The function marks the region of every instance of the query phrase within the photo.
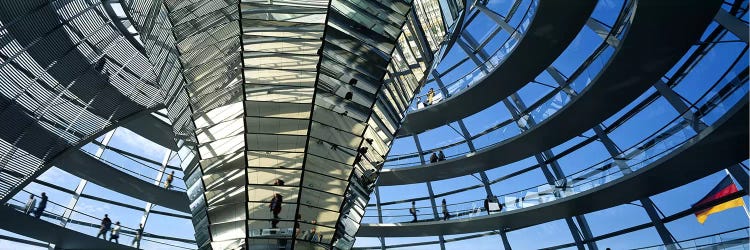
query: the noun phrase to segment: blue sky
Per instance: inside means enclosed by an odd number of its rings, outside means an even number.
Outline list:
[[[76,206],[77,211],[96,217],[101,217],[105,214],[109,214],[113,221],[120,221],[124,227],[136,228],[144,212],[85,198],[81,198]],[[160,163],[167,149],[166,149],[124,128],[118,128],[115,133],[109,145],[116,148],[124,149]],[[192,239],[194,232],[191,222],[187,219],[177,218],[152,213],[149,218],[145,230],[148,233],[179,238]],[[106,189],[89,182],[84,189],[84,194],[101,197],[142,208],[145,206],[146,202]],[[79,183],[80,179],[59,169],[53,167],[40,176],[39,180],[52,183],[70,190],[75,190]],[[109,161],[152,178],[156,176],[156,172],[107,149],[103,156]],[[42,192],[46,192],[51,202],[67,205],[72,195],[33,183],[27,186],[24,190],[38,194]],[[97,229],[68,223],[69,228],[92,235],[96,235]],[[24,246],[6,241],[0,240],[0,249],[5,249],[5,246],[17,246],[21,249],[38,249],[30,246]],[[181,179],[182,175],[181,171],[175,171],[175,179],[173,183],[177,189],[186,187]],[[161,249],[165,246],[144,241],[141,246],[145,249]],[[98,221],[78,214],[75,214],[70,218],[98,224]],[[153,210],[185,215],[186,214],[156,205]],[[63,210],[51,203],[46,211],[59,213]],[[94,153],[99,146],[88,144],[82,150]],[[28,198],[28,194],[18,194],[14,198],[24,201]],[[179,159],[174,156],[169,165],[179,166]],[[123,235],[119,241],[129,243],[132,238]],[[176,244],[187,247],[194,247],[190,244],[178,243]],[[0,231],[3,235],[8,232]]]
[[[738,42],[728,42],[716,46],[690,73],[674,90],[691,102],[701,96],[713,82],[719,79],[746,45]],[[663,98],[659,99],[609,135],[620,148],[628,148],[668,123],[678,115]],[[666,225],[678,240],[682,240],[748,226],[748,218],[740,207],[711,216],[703,226],[690,215]],[[507,233],[513,248],[529,249],[553,246],[573,242],[572,237],[563,219]],[[727,174],[722,171],[676,189],[651,197],[662,212],[668,216],[688,208],[699,199]],[[595,236],[635,226],[649,221],[645,211],[636,205],[626,204],[585,215]],[[584,28],[561,56],[552,64],[568,77],[603,40],[588,28]],[[570,174],[609,157],[602,143],[594,142],[558,160],[564,173]],[[653,245],[661,242],[655,230],[650,228],[600,241],[598,247],[615,249]],[[475,134],[511,117],[502,102],[463,120],[471,134]],[[540,170],[534,170],[513,178],[491,185],[494,194],[500,194],[528,188],[546,182]],[[412,184],[397,186],[381,187],[381,201],[386,202],[428,196],[426,184]],[[419,134],[419,139],[425,150],[460,141],[464,138],[452,128],[446,126]],[[498,249],[501,245],[500,236],[488,236],[446,244],[448,249]],[[469,175],[455,178],[433,182],[432,187],[436,194],[479,184],[479,180]],[[616,20],[622,1],[599,1],[592,17],[611,25]],[[521,98],[528,106],[553,89],[539,84],[529,84],[518,92]],[[493,179],[535,164],[535,159],[530,158],[487,171],[488,178]],[[507,130],[499,131],[475,141],[478,148],[521,133],[515,126],[509,126]],[[449,204],[481,199],[486,195],[482,187],[444,197]],[[494,23],[481,14],[468,29],[477,39],[493,27]],[[409,137],[396,140],[390,154],[395,155],[417,152],[413,139]],[[436,236],[410,238],[386,238],[386,245],[438,240]],[[453,49],[438,69],[446,69],[467,55],[461,50]],[[477,65],[469,59],[458,67],[457,74],[447,73],[449,81],[463,76],[463,72],[474,69]],[[553,153],[558,153],[582,141],[584,137],[577,137],[552,149]],[[445,150],[446,155],[463,154],[469,150],[464,144]],[[380,244],[375,238],[359,238],[356,246],[376,246]],[[489,6],[500,13],[509,1],[490,1]],[[546,72],[535,80],[553,86],[557,85]],[[631,106],[604,122],[608,126]],[[383,208],[408,208],[409,204],[396,204]],[[737,41],[736,37],[729,33],[722,41]],[[437,244],[408,249],[436,249]],[[641,100],[656,91],[652,88],[637,100]],[[417,201],[417,206],[430,206],[429,201]],[[436,88],[433,83],[423,88],[423,92],[431,87]],[[482,204],[466,204],[465,209]],[[746,62],[737,69],[747,68]],[[373,222],[374,218],[366,218],[365,221]],[[583,135],[594,135],[591,130]],[[459,129],[455,122],[452,127]],[[365,216],[374,216],[373,212]]]

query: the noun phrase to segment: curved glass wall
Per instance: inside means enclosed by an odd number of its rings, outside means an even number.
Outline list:
[[[120,172],[125,175],[106,176],[110,179],[100,179],[95,176],[77,176],[76,166],[63,166],[50,168],[12,197],[5,205],[18,211],[18,216],[35,216],[35,208],[25,215],[29,196],[34,195],[37,207],[41,201],[41,193],[45,193],[48,198],[47,206],[40,215],[40,219],[49,223],[48,227],[60,227],[94,237],[99,232],[101,221],[106,213],[113,223],[119,222],[121,226],[118,243],[127,246],[138,244],[143,249],[195,249],[195,243],[190,214],[158,205],[162,202],[158,200],[143,200],[144,197],[134,197],[123,194],[125,188],[142,188],[153,185],[157,189],[175,191],[169,195],[185,194],[185,186],[179,166],[181,161],[173,151],[151,141],[125,127],[120,127],[81,147],[80,152],[102,163],[96,166],[104,172],[111,171]],[[26,244],[23,239],[12,234],[2,234],[11,238],[7,241],[0,242],[3,247],[22,246]],[[116,178],[124,178],[129,182],[133,182],[134,186],[122,186],[117,183]],[[140,224],[143,228],[143,233],[139,240],[134,238]],[[45,247],[47,243],[31,239],[33,246]],[[57,165],[69,165],[69,162],[61,161]],[[108,232],[106,238],[111,237]]]
[[[512,32],[503,31],[495,34],[492,39],[501,39],[500,44],[492,54],[481,63],[473,61],[477,65],[471,70],[466,73],[461,74],[458,72],[465,72],[466,66],[469,66],[469,57],[465,57],[453,66],[448,67],[445,71],[437,74],[440,78],[443,86],[433,86],[434,81],[434,76],[425,84],[410,107],[409,111],[420,109],[424,107],[424,103],[428,102],[428,90],[433,89],[435,95],[427,105],[435,104],[442,100],[460,92],[475,83],[484,79],[485,75],[503,62],[507,55],[511,53],[525,33],[534,16],[538,1],[520,1],[521,5],[516,7],[520,8],[520,11],[516,10],[518,15],[511,18],[511,23],[517,23]],[[474,26],[485,26],[488,20],[475,19],[467,26],[466,30],[475,30],[479,28]],[[447,61],[442,61],[437,68],[438,71],[442,71],[442,67],[447,64]],[[422,102],[422,107],[418,104]],[[456,46],[455,50],[460,48]]]
[[[422,140],[438,135],[452,134],[455,136],[453,140],[449,139],[447,143],[443,141],[438,142],[439,147],[423,149],[421,157],[426,160],[433,153],[443,150],[447,159],[465,156],[470,153],[494,146],[508,139],[521,134],[519,127],[527,127],[528,119],[540,123],[560,110],[571,100],[572,96],[584,89],[591,81],[605,66],[607,62],[611,57],[615,49],[602,40],[588,58],[581,58],[580,66],[563,84],[553,83],[545,83],[537,81],[531,82],[516,94],[523,99],[527,99],[529,86],[544,85],[544,90],[537,91],[544,93],[519,114],[520,119],[513,119],[507,110],[503,111],[509,119],[481,126],[490,128],[470,134],[470,138],[475,148],[471,151],[466,147],[460,147],[466,144],[465,140],[456,140],[462,137],[455,124],[451,124],[445,128],[437,128],[440,132],[428,131],[418,135]],[[408,154],[390,154],[385,164],[385,168],[395,168],[421,165],[420,154],[410,153]],[[624,5],[620,12],[622,22],[616,23],[614,27],[621,27],[607,36],[617,37],[627,25],[628,15],[631,9],[631,5]],[[491,107],[464,120],[485,119],[487,113],[497,114],[498,111]],[[586,34],[582,31],[574,42],[574,46],[581,41]],[[536,79],[550,78],[549,72],[545,71]],[[443,135],[440,139],[445,139]]]
[[[556,185],[544,184],[500,194],[495,197],[503,206],[505,211],[511,211],[541,204],[574,195],[592,189],[626,175],[650,164],[695,138],[696,134],[686,121],[682,119],[688,111],[675,115],[666,125],[659,128],[652,134],[627,148],[623,149],[623,153],[619,154],[585,167],[557,181]],[[719,116],[742,100],[740,96],[748,91],[747,83],[740,85],[731,85],[721,91],[725,95],[707,96],[714,101],[704,106],[707,108],[699,107],[707,112],[706,117]],[[486,211],[482,206],[484,198],[457,203],[451,203],[446,206],[452,214],[450,218],[461,218],[485,215]],[[411,219],[408,204],[403,204],[404,208],[381,208],[384,223],[407,222]],[[422,211],[417,217],[431,217],[429,211],[431,207],[423,207],[417,206],[416,208]],[[512,175],[520,175],[533,170],[534,165],[524,170],[512,173]],[[614,166],[623,163],[630,167],[623,169],[618,169]],[[691,107],[691,112],[700,108]],[[715,88],[711,88],[708,93],[713,92]],[[709,127],[713,123],[706,123]]]
[[[368,237],[355,235],[360,224],[393,224],[397,226],[489,220],[496,217],[520,215],[538,208],[580,199],[631,176],[631,172],[652,167],[701,138],[701,131],[721,123],[733,108],[748,101],[748,43],[736,27],[747,29],[748,4],[745,0],[726,1],[699,41],[651,87],[619,112],[577,136],[527,158],[468,175],[404,185],[374,185],[362,182],[369,171],[430,166],[441,151],[445,160],[461,161],[520,137],[574,104],[610,62],[631,23],[637,1],[600,1],[573,41],[544,71],[507,98],[475,114],[417,134],[395,137],[406,114],[460,94],[481,81],[515,51],[538,12],[539,0],[439,1],[333,1],[336,16],[328,20],[324,2],[277,2],[269,4],[252,1],[219,2],[118,0],[104,1],[32,1],[25,5],[0,4],[0,78],[13,80],[0,88],[0,121],[31,117],[15,130],[0,131],[0,197],[15,187],[22,190],[2,201],[13,215],[24,216],[28,196],[46,193],[50,200],[39,219],[51,227],[95,237],[103,214],[122,224],[119,244],[131,246],[138,224],[144,225],[141,249],[190,249],[213,246],[219,248],[246,240],[268,247],[288,245],[263,229],[273,220],[267,211],[273,187],[266,181],[290,174],[283,161],[309,173],[288,179],[281,226],[310,233],[315,228],[325,240],[294,236],[299,248],[348,247],[355,238],[354,249],[606,249],[746,248],[749,231],[746,211],[736,208],[712,215],[702,226],[694,220],[695,202],[729,174],[739,190],[735,195],[747,203],[747,160],[661,193],[583,214],[538,220],[534,225],[514,228],[499,224],[496,229],[457,234],[410,237]],[[309,107],[292,112],[304,123],[285,128],[272,124],[293,124],[280,110],[277,118],[248,114],[262,102],[296,107],[301,100]],[[275,133],[278,138],[309,136],[315,140],[297,140],[293,158],[287,152],[270,155],[272,140],[244,142],[244,136],[268,136]],[[301,76],[316,85],[296,86],[296,90],[260,94],[269,84],[290,85],[288,75],[257,76],[277,63],[278,70]],[[0,229],[0,248],[49,248],[49,243]],[[256,148],[258,166],[243,164],[233,172],[212,161],[241,159],[243,148]],[[244,128],[257,125],[252,119],[272,121],[268,131],[243,132]],[[249,29],[248,22],[273,22],[274,31]],[[216,156],[198,164],[195,142],[203,142],[201,154]],[[224,83],[233,83],[234,96],[217,95]],[[222,113],[222,97],[254,105],[229,105]],[[301,40],[266,41],[268,37],[293,35]],[[249,184],[260,172],[271,177]],[[346,165],[348,172],[328,169],[333,165]],[[391,8],[399,13],[379,14],[375,10]],[[60,40],[73,42],[52,48],[49,44]],[[325,25],[339,27],[326,37]],[[247,177],[238,189],[226,188]],[[227,25],[213,29],[212,19]],[[360,153],[364,141],[373,148]],[[240,209],[227,209],[228,199]],[[340,20],[353,20],[356,25],[347,26]],[[387,22],[365,27],[372,20]],[[193,115],[194,107],[207,112]],[[267,189],[267,195],[250,195]],[[56,167],[41,166],[52,161]]]
[[[747,44],[716,22],[705,31],[703,36],[663,78],[660,86],[651,88],[625,108],[602,123],[600,128],[592,129],[553,148],[540,159],[533,157],[471,175],[423,183],[378,187],[378,198],[369,205],[362,223],[411,223],[414,217],[409,211],[414,200],[418,223],[443,219],[441,201],[445,199],[451,219],[474,219],[487,215],[484,204],[489,188],[495,200],[502,204],[502,212],[491,210],[492,214],[524,209],[594,189],[659,160],[695,137],[699,128],[712,125],[747,94]],[[587,24],[561,56],[545,71],[515,94],[526,107],[512,106],[520,110],[517,116],[502,102],[464,119],[412,136],[398,137],[385,163],[386,169],[429,165],[431,155],[442,150],[447,159],[470,157],[476,152],[517,136],[522,136],[525,129],[550,117],[576,97],[606,65],[627,26],[632,1],[600,1]],[[696,232],[686,233],[697,225],[689,207],[728,173],[721,171],[669,191],[649,197],[674,243],[665,246],[658,227],[643,207],[649,205],[636,201],[583,215],[585,225],[576,219],[575,225],[582,235],[581,244],[592,242],[600,248],[658,248],[708,246],[723,246],[720,239],[701,245],[700,239],[713,239],[726,233],[730,248],[737,238],[747,237],[747,220],[730,219],[747,217],[741,209],[734,209],[718,216],[715,220],[734,220],[730,222],[718,221]],[[520,229],[501,230],[460,235],[443,235],[440,240],[425,239],[421,242],[400,243],[389,238],[366,238],[355,245],[362,249],[400,248],[409,249],[431,249],[441,244],[448,248],[496,249],[506,239],[512,247],[529,248],[575,248],[577,240],[570,235],[568,223],[563,220]],[[479,68],[462,66],[473,62],[459,49],[454,48],[436,69],[446,68],[460,72],[470,72]],[[555,164],[566,174],[552,185],[545,179],[543,167]],[[747,2],[724,3],[722,11],[732,12],[738,17],[746,16],[744,8],[735,8]],[[665,96],[664,85],[674,92],[688,109],[682,110]],[[503,42],[490,42],[473,51],[500,49]],[[435,81],[431,76],[421,93],[436,87],[428,84]],[[700,127],[685,119],[688,115],[701,121]],[[614,143],[615,154],[608,149],[604,139]],[[503,1],[491,1],[488,7],[507,4]],[[746,161],[736,166],[747,174]],[[681,199],[677,206],[667,204],[673,199]],[[734,175],[738,188],[742,179]],[[680,190],[697,190],[692,195]],[[546,238],[550,241],[529,241]],[[629,169],[619,168],[620,163]]]

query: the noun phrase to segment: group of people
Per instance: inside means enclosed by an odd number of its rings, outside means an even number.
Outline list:
[[[355,165],[359,163],[362,159],[363,155],[364,157],[367,153],[369,149],[369,148],[365,146],[361,146],[357,151],[357,155],[355,157],[354,163]]]
[[[450,219],[451,215],[447,207],[446,199],[442,199],[441,206],[443,216],[443,220],[447,220]],[[411,207],[409,210],[410,214],[412,215],[413,219],[411,222],[416,222],[418,221],[417,214],[418,210],[415,205],[415,201],[411,201]]]
[[[121,227],[119,221],[115,222],[112,228],[112,221],[106,213],[101,221],[99,231],[96,237],[99,238],[101,235],[104,240],[107,240],[107,232],[110,232],[109,240],[119,244],[119,239]],[[31,194],[24,208],[24,213],[27,214],[33,213],[35,218],[40,218],[46,208],[48,202],[48,198],[45,192],[42,191],[39,204],[37,206],[37,200],[35,195]],[[139,248],[140,244],[140,240],[143,233],[143,225],[139,223],[139,226],[135,233],[131,246]],[[171,179],[167,180],[171,183]]]
[[[33,212],[34,217],[38,219],[39,218],[40,218],[46,208],[47,204],[48,198],[45,192],[41,193],[40,201],[38,206],[36,205],[37,201],[35,195],[31,193],[30,197],[25,206],[24,211],[25,214],[29,214]]]
[[[360,179],[360,183],[362,187],[368,189],[368,192],[370,189],[370,185],[375,183],[376,179],[377,181],[378,174],[376,169],[368,169],[363,172],[363,173]]]
[[[322,237],[323,237],[321,233],[317,232],[316,227],[313,226],[311,229],[300,232],[301,230],[299,226],[299,223],[295,223],[296,227],[295,237],[299,239],[306,240],[314,242],[317,242],[322,241]],[[313,220],[309,222],[314,225],[317,224],[317,220]],[[298,217],[298,221],[301,220],[301,215],[298,214],[297,217]]]
[[[446,158],[442,150],[439,150],[437,154],[433,152],[430,157],[430,163],[435,163],[437,162],[446,160]]]
[[[112,222],[110,218],[109,219],[108,214],[105,214],[100,224],[100,229],[96,237],[102,236],[103,240],[107,240],[107,235],[105,234],[111,230],[110,236],[109,240],[110,242],[114,240],[117,243],[119,243],[119,232],[121,228],[120,223],[119,221],[116,222],[114,228],[112,228]]]
[[[114,241],[114,242],[119,244],[119,239],[121,227],[120,222],[118,221],[114,223],[114,227],[112,227],[112,221],[106,213],[101,221],[99,231],[96,237],[99,238],[101,235],[104,240],[107,240],[107,232],[110,232],[109,240],[110,242]],[[136,230],[131,245],[136,248],[140,248],[140,240],[142,236],[143,232],[143,226],[141,222]]]
[[[314,227],[309,230],[301,231],[299,221],[302,221],[302,215],[298,213],[295,217],[294,225],[295,231],[295,238],[307,240],[315,242],[322,240],[322,234],[316,232],[316,228]],[[280,214],[282,210],[283,196],[278,192],[273,195],[269,205],[269,209],[272,214],[273,218],[271,221],[271,228],[278,228],[278,224],[280,221],[279,213]],[[284,186],[284,181],[280,179],[276,179],[273,184],[275,186]],[[315,220],[314,220],[309,223],[313,224],[317,224]]]
[[[494,212],[500,212],[503,208],[503,204],[497,201],[495,197],[489,195],[484,201],[484,209],[488,215]],[[447,206],[448,206],[445,199],[442,199],[441,206],[443,216],[443,220],[449,220],[452,216],[449,211]],[[415,205],[415,201],[411,201],[411,207],[408,212],[412,215],[413,219],[411,222],[418,222],[417,214],[419,211]],[[497,206],[493,209],[490,204],[497,204]]]
[[[430,88],[426,96],[427,99],[424,103],[421,98],[422,97],[417,97],[417,109],[421,109],[427,106],[432,105],[435,99],[435,92],[433,88]]]

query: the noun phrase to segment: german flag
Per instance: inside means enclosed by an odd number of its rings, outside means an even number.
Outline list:
[[[717,186],[712,189],[709,193],[696,203],[691,206],[694,207],[711,201],[716,200],[734,193],[739,191],[733,182],[730,176],[726,176]],[[696,216],[699,223],[703,224],[707,218],[711,214],[716,213],[735,207],[744,206],[744,202],[741,196],[735,199],[704,209],[695,213],[695,217]]]

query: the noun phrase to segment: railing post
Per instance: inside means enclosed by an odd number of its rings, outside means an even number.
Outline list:
[[[434,196],[434,194],[430,180],[426,182],[427,187],[434,218],[434,220],[440,220],[440,217],[438,213],[437,206]],[[412,135],[412,136],[415,142],[418,152],[420,161],[422,165],[425,165],[426,163],[423,157],[423,151],[418,137],[417,134]],[[445,250],[444,238],[443,235],[439,235],[440,244],[441,250]]]
[[[69,221],[73,211],[82,194],[84,189],[88,182],[86,179],[81,178],[80,182],[76,188],[73,196],[66,207],[66,209],[60,219],[60,226],[66,227],[68,221]],[[102,145],[98,147],[97,151],[95,153],[95,157],[100,158],[103,154],[113,135],[117,129],[114,129],[109,132],[105,134],[101,142]]]

